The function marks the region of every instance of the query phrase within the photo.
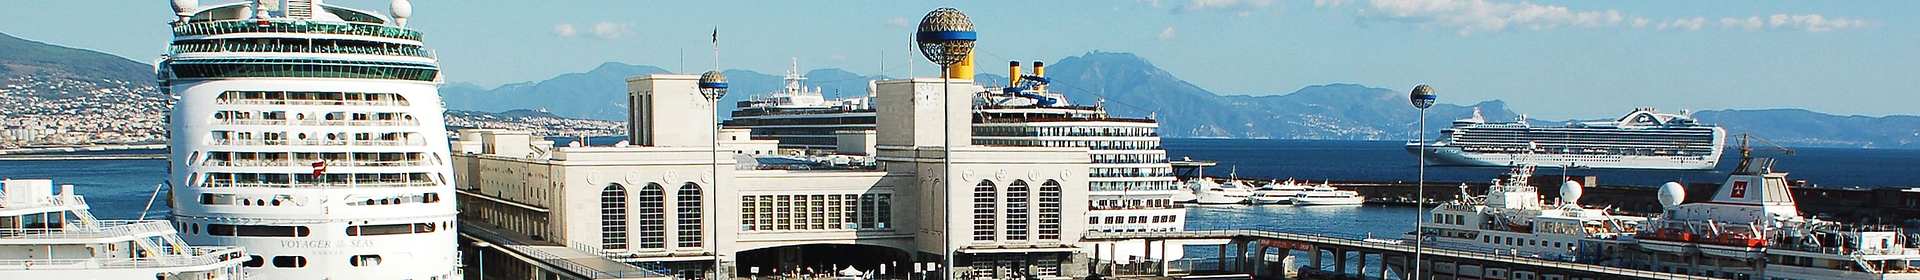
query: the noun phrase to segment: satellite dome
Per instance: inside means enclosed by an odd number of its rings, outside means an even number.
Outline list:
[[[1584,191],[1583,185],[1577,181],[1569,180],[1563,183],[1560,190],[1561,199],[1568,204],[1577,204]]]
[[[172,8],[176,15],[183,17],[191,16],[197,10],[197,0],[171,0]]]
[[[390,5],[390,12],[396,24],[400,25],[404,25],[407,19],[411,17],[411,12],[412,6],[409,0],[393,0]]]
[[[1676,182],[1668,182],[1662,185],[1658,193],[1659,202],[1666,208],[1670,209],[1681,204],[1684,200],[1686,191],[1683,185]]]

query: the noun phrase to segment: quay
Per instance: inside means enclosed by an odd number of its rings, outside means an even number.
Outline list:
[[[1363,272],[1372,269],[1374,279],[1386,279],[1385,275],[1393,275],[1399,279],[1411,279],[1409,265],[1415,250],[1412,244],[1358,240],[1335,237],[1257,230],[1199,230],[1168,232],[1089,232],[1081,240],[1092,242],[1138,242],[1165,244],[1169,241],[1190,241],[1219,244],[1218,270],[1210,272],[1229,275],[1242,274],[1257,279],[1295,279],[1288,260],[1293,251],[1308,251],[1307,267],[1320,268],[1331,266],[1331,271],[1302,271],[1300,275],[1315,275],[1310,278],[1368,279]],[[1422,253],[1424,276],[1418,279],[1454,280],[1459,279],[1529,279],[1554,280],[1607,279],[1718,279],[1689,275],[1642,270],[1439,248],[1428,246]],[[1164,257],[1156,266],[1148,268],[1148,272],[1162,278],[1176,276]],[[1096,261],[1091,271],[1103,275],[1121,274],[1113,264]],[[1163,245],[1156,253],[1165,254],[1170,248]],[[1380,266],[1366,267],[1370,258]],[[1103,253],[1096,247],[1096,258]]]

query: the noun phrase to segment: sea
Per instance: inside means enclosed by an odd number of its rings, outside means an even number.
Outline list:
[[[1236,175],[1251,178],[1293,178],[1311,180],[1376,181],[1413,181],[1418,175],[1418,160],[1397,141],[1266,140],[1250,139],[1167,139],[1163,143],[1171,158],[1218,161],[1219,165],[1206,171],[1208,176]],[[139,160],[62,160],[0,161],[0,178],[52,178],[56,184],[73,184],[79,194],[86,196],[95,215],[105,219],[163,219],[168,211],[163,195],[155,201],[156,187],[166,179],[165,160],[147,159]],[[1410,207],[1376,206],[1295,207],[1291,206],[1203,206],[1188,206],[1188,229],[1261,229],[1352,238],[1396,238],[1413,228],[1417,211]],[[1896,188],[1920,186],[1920,150],[1821,148],[1791,148],[1792,152],[1777,149],[1755,149],[1754,155],[1778,158],[1777,170],[1790,172],[1789,177],[1825,187]],[[1737,153],[1730,152],[1717,171],[1602,170],[1577,168],[1564,171],[1572,175],[1594,175],[1603,185],[1654,186],[1664,182],[1719,182],[1737,162]],[[1449,167],[1429,167],[1428,180],[1455,182],[1490,180],[1506,171],[1501,168]],[[1214,256],[1211,246],[1194,246],[1186,249],[1188,256]],[[1562,170],[1543,166],[1539,173],[1556,173]],[[597,144],[603,139],[589,139]]]

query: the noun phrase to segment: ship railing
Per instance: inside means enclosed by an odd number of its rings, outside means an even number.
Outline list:
[[[318,139],[300,140],[275,139],[273,140],[251,139],[215,139],[211,141],[213,145],[234,146],[285,146],[289,145],[302,146],[419,146],[424,145],[424,141],[395,140],[322,140]]]
[[[86,205],[84,197],[80,195],[71,195],[71,201],[61,199],[59,195],[40,197],[27,199],[24,203],[10,203],[7,199],[0,199],[0,209],[18,209],[44,207],[59,207],[73,205]],[[0,196],[0,198],[4,198],[4,196]]]
[[[1395,234],[1376,236],[1369,232],[1364,238],[1357,234],[1345,233],[1317,232],[1299,233],[1252,229],[1213,229],[1203,226],[1198,229],[1192,228],[1183,231],[1167,232],[1089,232],[1084,235],[1087,239],[1165,239],[1171,237],[1250,237],[1289,240],[1363,248],[1378,248],[1408,252],[1414,251],[1414,245],[1410,242],[1390,243],[1363,240],[1363,238],[1397,239],[1402,234]],[[1426,244],[1426,251],[1421,254],[1471,259],[1491,259],[1503,262],[1530,266],[1580,271],[1589,271],[1630,277],[1654,279],[1715,279],[1654,271],[1563,261],[1543,259],[1536,256],[1527,256],[1467,246],[1447,246],[1439,244]]]
[[[0,260],[0,271],[45,270],[85,270],[184,267],[198,267],[225,263],[229,266],[236,266],[246,257],[240,247],[198,247],[185,254],[137,258],[94,258],[72,259],[14,259]]]
[[[347,46],[319,45],[311,46],[307,45],[261,44],[221,44],[199,43],[174,44],[169,51],[174,54],[187,53],[224,52],[258,52],[281,53],[317,53],[340,54],[360,54],[421,57],[432,58],[433,52],[414,46],[391,47]]]
[[[74,239],[105,238],[173,233],[174,231],[170,224],[164,221],[152,220],[141,221],[125,220],[98,221],[99,227],[91,229],[86,229],[71,227],[38,229],[34,228],[0,229],[0,239],[12,239],[16,240],[25,239],[39,240],[44,239]]]
[[[357,182],[319,183],[315,182],[297,183],[274,183],[252,182],[210,182],[202,184],[201,187],[223,187],[246,188],[374,188],[379,187],[383,188],[390,187],[434,187],[440,184],[428,181],[416,181],[414,182]]]
[[[381,37],[420,41],[423,35],[419,32],[404,28],[384,25],[352,22],[320,22],[301,20],[275,19],[242,19],[205,22],[199,22],[176,25],[173,29],[174,36],[193,36],[241,33],[295,33],[353,35]]]
[[[304,167],[309,165],[313,161],[303,161],[299,162],[284,160],[209,160],[202,164],[208,166],[237,167]],[[328,166],[353,167],[402,167],[425,166],[428,161],[420,160],[380,161],[338,160],[328,160],[324,162]]]

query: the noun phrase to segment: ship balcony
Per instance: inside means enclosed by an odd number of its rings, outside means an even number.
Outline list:
[[[420,32],[399,27],[376,24],[349,22],[324,22],[283,19],[248,19],[189,23],[174,26],[173,33],[174,37],[186,37],[252,33],[288,33],[367,36],[417,41],[421,41],[423,36]]]
[[[394,47],[352,46],[287,44],[221,44],[199,43],[182,43],[170,46],[170,52],[175,55],[187,53],[307,53],[330,54],[351,54],[418,57],[433,59],[437,56],[431,51],[416,46]]]
[[[215,139],[210,141],[212,145],[225,146],[388,146],[392,147],[407,146],[424,146],[426,141],[420,140],[308,140],[288,140],[284,139],[276,140],[248,139]]]
[[[136,239],[176,234],[169,222],[158,220],[149,220],[139,221],[119,220],[117,221],[100,221],[98,225],[91,228],[82,228],[76,223],[69,223],[60,228],[22,228],[0,229],[0,245],[37,245],[60,244],[102,244],[128,241]]]
[[[1170,172],[1165,173],[1151,172],[1141,172],[1137,173],[1129,172],[1097,172],[1095,173],[1090,173],[1088,177],[1101,178],[1135,177],[1174,177],[1175,175]]]
[[[223,188],[227,187],[240,188],[390,188],[413,187],[437,187],[443,185],[437,182],[427,181],[385,182],[313,182],[291,183],[245,182],[220,182],[216,181],[203,183],[199,187],[214,188]]]
[[[320,160],[302,161],[274,160],[208,160],[203,162],[202,166],[233,167],[307,167]],[[325,160],[326,167],[410,167],[433,166],[437,163],[424,160],[371,161],[351,160]]]
[[[237,266],[246,259],[243,250],[238,247],[203,247],[193,247],[192,251],[176,254],[137,258],[86,258],[64,259],[0,259],[0,271],[33,271],[37,270],[54,271],[73,271],[108,272],[104,270],[126,270],[130,269],[175,272],[200,271],[210,271]]]
[[[310,99],[261,99],[239,98],[223,98],[221,99],[216,99],[216,104],[227,105],[294,105],[317,106],[410,106],[409,102],[405,100],[332,100]]]
[[[226,125],[273,125],[277,126],[292,125],[315,126],[359,126],[363,127],[374,126],[415,126],[420,123],[416,120],[293,120],[253,119],[225,119],[216,122],[217,124]]]

